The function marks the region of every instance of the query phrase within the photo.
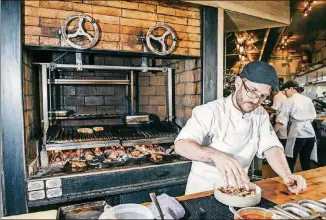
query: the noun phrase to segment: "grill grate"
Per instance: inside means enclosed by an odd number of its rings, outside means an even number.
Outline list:
[[[47,143],[62,143],[73,142],[94,141],[114,140],[118,139],[118,136],[114,133],[110,127],[106,126],[104,126],[104,131],[100,132],[95,132],[92,134],[81,134],[77,132],[78,127],[73,126],[73,127],[66,126],[64,127],[60,127],[56,126],[48,129],[47,138]]]
[[[59,126],[49,127],[47,134],[47,143],[59,143],[80,142],[95,141],[120,140],[127,140],[148,139],[155,138],[172,137],[177,135],[178,131],[177,127],[173,123],[169,122],[160,122],[152,125],[146,126],[130,127],[118,125],[114,126],[103,126],[105,131],[99,132],[95,132],[92,134],[81,134],[76,131],[82,127],[71,126],[65,126],[63,127]],[[84,127],[88,126],[83,126]]]

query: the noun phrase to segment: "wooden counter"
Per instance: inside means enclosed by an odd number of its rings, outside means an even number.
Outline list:
[[[326,120],[326,116],[320,116],[314,119],[317,120],[321,121]]]
[[[319,168],[306,171],[297,173],[301,175],[307,180],[308,187],[307,191],[301,194],[297,195],[291,194],[287,189],[283,183],[281,178],[278,177],[255,182],[255,183],[261,187],[262,191],[262,196],[271,201],[277,204],[285,203],[285,202],[303,199],[307,198],[315,200],[320,200],[326,197],[326,167]],[[54,210],[52,211],[34,213],[17,216],[12,216],[8,218],[2,218],[5,219],[35,219],[39,217],[46,219],[56,219],[56,211]],[[213,190],[205,192],[194,194],[177,197],[179,201],[203,197],[213,194]],[[143,205],[148,205],[151,203],[146,203]]]
[[[320,168],[314,169],[297,173],[303,176],[307,181],[307,189],[304,193],[297,195],[292,194],[288,191],[286,186],[283,183],[282,179],[279,177],[272,178],[255,182],[255,183],[261,187],[262,191],[262,196],[267,199],[277,204],[285,203],[285,202],[303,199],[307,198],[315,200],[320,200],[326,197],[326,167],[322,167]],[[195,198],[204,197],[213,194],[213,191],[209,191],[196,194],[182,196],[177,198],[179,201],[186,200]]]

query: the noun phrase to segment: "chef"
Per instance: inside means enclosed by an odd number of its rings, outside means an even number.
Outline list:
[[[287,98],[284,91],[273,91],[274,95],[275,94],[273,98],[273,106],[270,107],[274,109],[274,110],[278,110],[279,108],[282,104],[283,103],[287,100]]]
[[[247,64],[244,68],[241,74],[235,80],[235,92],[226,98],[221,98],[203,105],[194,108],[191,117],[181,131],[175,141],[175,149],[177,153],[193,161],[191,171],[189,175],[186,190],[186,194],[190,194],[214,189],[214,183],[218,182],[226,186],[245,187],[250,180],[247,175],[248,169],[255,155],[261,158],[265,157],[276,173],[283,178],[284,183],[290,191],[297,194],[303,192],[306,188],[306,183],[305,179],[298,175],[292,175],[287,163],[282,145],[279,141],[269,121],[269,117],[266,111],[260,105],[266,98],[270,94],[271,90],[278,90],[278,80],[277,75],[273,67],[264,62],[257,61]]]
[[[282,88],[288,98],[279,109],[280,113],[276,119],[275,131],[278,131],[282,126],[287,125],[288,127],[288,136],[285,149],[285,154],[291,170],[293,172],[298,155],[300,154],[300,161],[302,170],[306,170],[310,169],[310,158],[316,162],[317,162],[317,153],[316,138],[314,129],[311,123],[316,117],[316,112],[312,100],[304,95],[300,94],[301,90],[298,83],[295,81],[290,80],[285,83]]]
[[[276,93],[273,99],[273,106],[270,108],[274,108],[272,109],[276,110],[276,114],[279,114],[280,111],[279,110],[280,106],[287,100],[287,98],[285,94],[285,91],[281,91],[277,92],[278,91],[273,91],[273,93]],[[287,125],[282,125],[278,130],[276,133],[276,134],[283,146],[284,147],[286,146],[287,134]]]

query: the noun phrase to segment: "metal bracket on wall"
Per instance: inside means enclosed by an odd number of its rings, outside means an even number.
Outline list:
[[[149,63],[148,57],[142,57],[141,60],[141,66],[143,67],[142,72],[148,72],[148,68],[147,70]]]
[[[77,71],[82,71],[83,70],[82,55],[81,53],[76,53],[76,64],[77,68],[76,66]]]

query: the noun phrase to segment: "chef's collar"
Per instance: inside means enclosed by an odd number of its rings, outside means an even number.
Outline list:
[[[232,100],[232,95],[234,94],[232,94],[227,97],[227,101],[230,107],[230,116],[231,114],[232,118],[241,119],[249,119],[251,115],[251,111],[250,113],[242,113],[239,109],[235,107]]]
[[[300,94],[299,92],[292,94],[292,96],[296,96]]]

